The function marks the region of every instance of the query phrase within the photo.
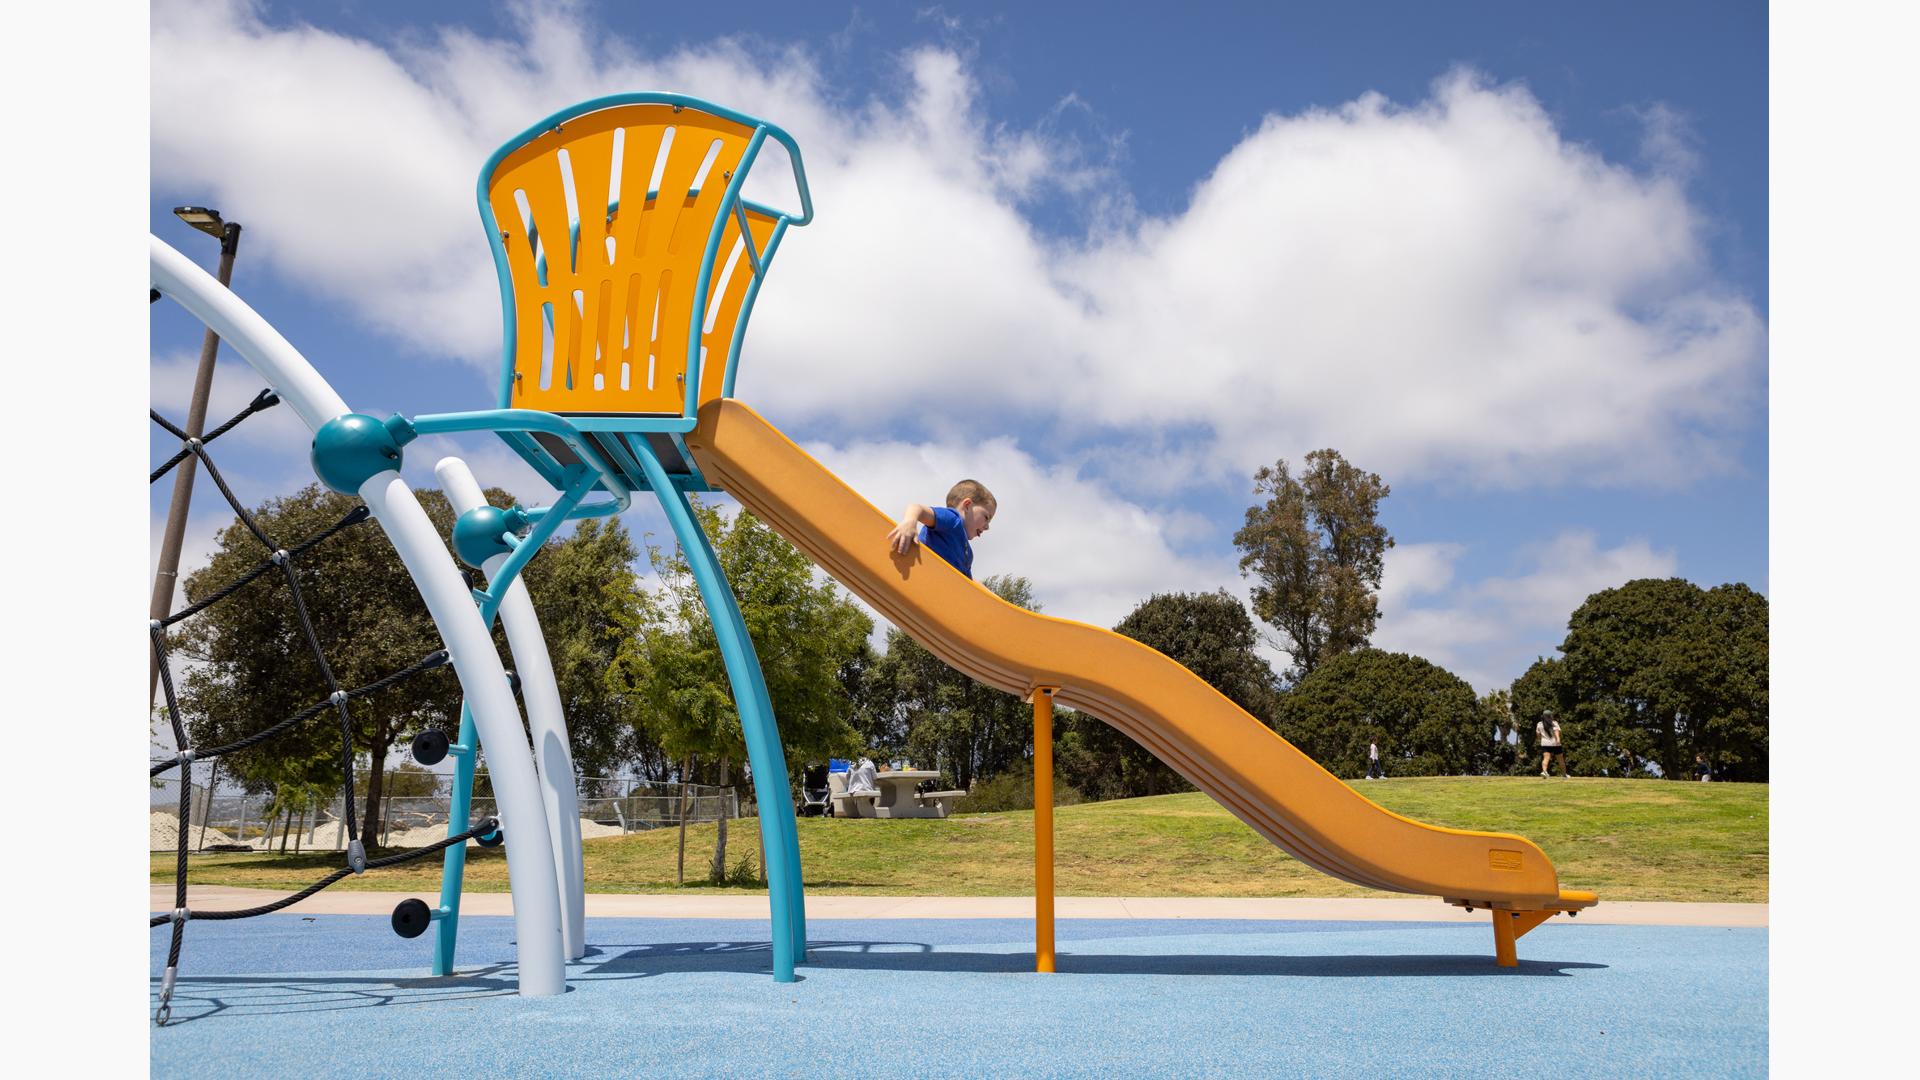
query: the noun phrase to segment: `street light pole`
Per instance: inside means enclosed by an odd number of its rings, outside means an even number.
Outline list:
[[[159,620],[169,616],[176,588],[177,574],[198,459],[190,455],[178,464],[151,597],[150,620]],[[199,207],[179,207],[173,212],[194,228],[219,238],[222,248],[216,276],[222,287],[229,285],[241,230],[239,223],[224,222],[217,211]],[[202,435],[219,343],[218,337],[210,327],[205,333],[184,431],[193,439]],[[150,704],[157,690],[159,667],[157,656],[150,659]]]

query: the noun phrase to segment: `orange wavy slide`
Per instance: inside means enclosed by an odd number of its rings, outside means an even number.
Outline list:
[[[1534,844],[1519,836],[1436,827],[1395,814],[1364,797],[1183,666],[1148,646],[1101,628],[1024,610],[1001,599],[918,546],[905,556],[892,554],[884,539],[894,522],[741,401],[716,398],[700,409],[698,427],[686,439],[708,481],[732,495],[858,596],[942,660],[982,683],[1023,697],[1040,687],[1057,687],[1056,703],[1094,715],[1135,740],[1273,843],[1323,873],[1369,888],[1435,896],[1472,908],[1493,908],[1500,963],[1510,963],[1512,939],[1557,912],[1574,912],[1597,902],[1593,893],[1562,890],[1551,862]],[[1500,912],[1511,913],[1509,937]]]

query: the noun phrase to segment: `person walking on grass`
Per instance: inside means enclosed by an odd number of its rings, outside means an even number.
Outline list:
[[[1562,747],[1560,726],[1551,709],[1543,711],[1542,717],[1536,724],[1536,742],[1541,755],[1541,775],[1543,779],[1550,776],[1553,758],[1558,756],[1563,779],[1568,777],[1566,756]]]
[[[1384,779],[1384,773],[1376,741],[1370,741],[1368,756],[1368,767],[1364,779]]]

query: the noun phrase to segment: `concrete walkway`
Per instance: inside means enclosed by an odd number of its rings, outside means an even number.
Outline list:
[[[1467,912],[1432,898],[1120,898],[1058,897],[1055,916],[1062,919],[1179,919],[1326,920],[1417,922],[1486,922],[1485,912]],[[1020,919],[1034,916],[1031,897],[902,897],[814,894],[805,900],[809,919]],[[588,917],[767,919],[765,894],[588,894],[585,909]],[[1586,925],[1634,925],[1768,927],[1769,904],[1604,901],[1579,915],[1577,922]],[[285,914],[389,914],[398,903],[412,895],[437,905],[437,894],[327,890],[285,910]],[[277,891],[214,886],[190,886],[189,908],[203,910],[230,910],[260,905],[286,895]],[[474,915],[511,915],[511,897],[505,893],[466,893],[461,912]],[[172,909],[172,885],[151,885],[149,910],[156,913]]]

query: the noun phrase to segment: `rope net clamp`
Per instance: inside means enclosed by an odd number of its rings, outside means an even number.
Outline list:
[[[181,750],[177,756],[177,763],[184,769],[190,766],[195,759],[195,751],[190,748]]]
[[[344,690],[337,690],[329,695],[328,702],[337,706],[346,704],[350,699],[349,693]]]
[[[169,921],[175,923],[184,923],[190,920],[192,916],[191,910],[185,907],[180,907],[173,910],[169,917]]]
[[[286,561],[291,557],[289,552],[284,549],[277,549],[270,557],[270,561],[276,565],[284,565]]]
[[[159,1004],[155,1016],[156,1026],[165,1026],[170,1019],[171,1013],[170,999],[176,982],[177,966],[169,965],[164,972],[159,995]]]
[[[367,868],[367,859],[363,842],[359,838],[348,843],[347,858],[350,867],[356,875],[363,874]]]

